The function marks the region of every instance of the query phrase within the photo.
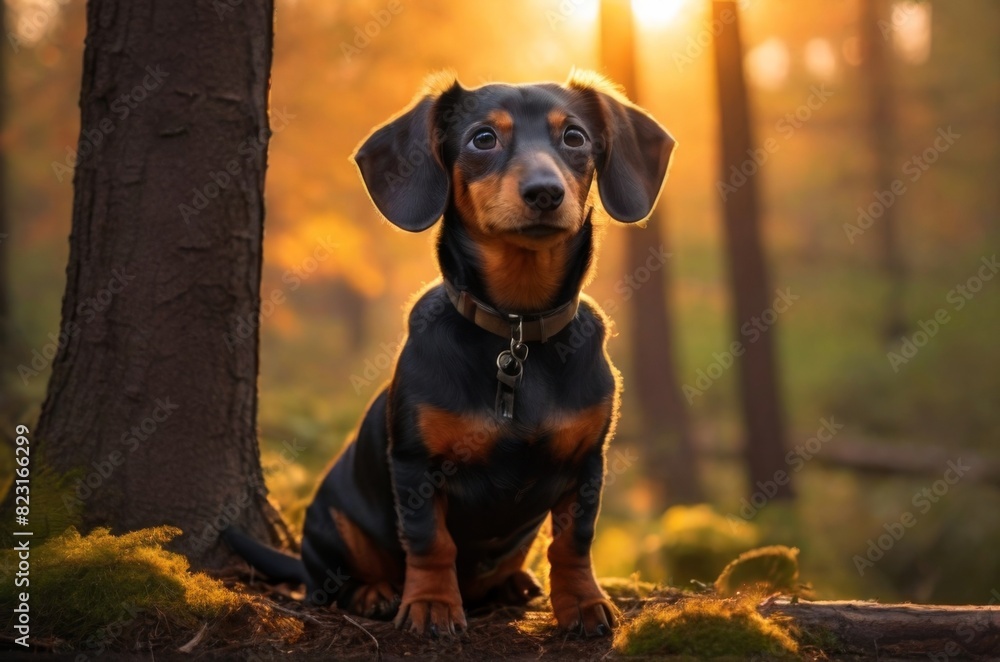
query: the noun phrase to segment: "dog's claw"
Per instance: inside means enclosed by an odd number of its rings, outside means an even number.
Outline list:
[[[438,601],[415,601],[402,605],[395,621],[397,629],[405,629],[415,634],[433,637],[444,637],[455,636],[458,631],[462,631],[466,626],[465,616],[461,606]]]

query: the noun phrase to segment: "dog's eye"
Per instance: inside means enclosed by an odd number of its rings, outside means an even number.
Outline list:
[[[581,129],[574,127],[568,127],[564,134],[563,140],[566,145],[570,147],[582,147],[586,141],[586,136]]]
[[[492,150],[497,144],[497,135],[491,130],[486,129],[478,132],[472,139],[471,143],[476,149],[483,150]]]

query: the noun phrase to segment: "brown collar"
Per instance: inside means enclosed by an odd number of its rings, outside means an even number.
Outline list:
[[[504,338],[509,339],[513,337],[514,330],[520,322],[522,331],[521,340],[526,341],[536,341],[545,342],[565,328],[575,318],[579,305],[579,296],[556,308],[540,313],[521,314],[503,313],[478,299],[467,291],[458,289],[445,277],[443,284],[450,300],[460,314],[481,328]]]

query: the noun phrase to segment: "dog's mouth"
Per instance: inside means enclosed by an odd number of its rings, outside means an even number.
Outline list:
[[[516,233],[532,238],[547,238],[566,231],[567,228],[548,223],[535,223],[519,228]]]

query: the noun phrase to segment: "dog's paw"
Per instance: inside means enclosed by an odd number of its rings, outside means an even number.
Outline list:
[[[551,598],[554,613],[560,627],[567,631],[589,637],[609,636],[616,624],[618,610],[595,582],[591,585],[583,584],[575,590],[553,590]]]
[[[461,634],[467,629],[467,623],[462,603],[452,603],[435,600],[421,600],[417,599],[410,602],[404,602],[400,608],[395,620],[396,629],[404,629],[420,635],[439,636],[455,636]]]
[[[511,574],[496,590],[496,597],[501,603],[512,605],[524,605],[542,593],[542,588],[530,571],[520,569]]]
[[[349,609],[354,613],[369,618],[380,620],[387,620],[391,618],[397,613],[401,600],[400,592],[388,582],[380,582],[373,584],[363,585],[357,588],[351,598]]]
[[[594,579],[594,572],[589,563],[572,566],[553,565],[549,577],[552,588],[552,609],[561,628],[588,637],[603,637],[609,635],[614,628],[617,620],[618,610]]]

